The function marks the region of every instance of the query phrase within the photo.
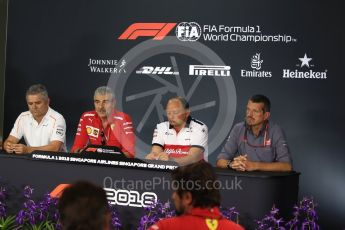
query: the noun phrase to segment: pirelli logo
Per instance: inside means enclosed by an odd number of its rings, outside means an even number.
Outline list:
[[[221,76],[225,77],[227,76],[231,76],[230,71],[231,67],[229,66],[208,65],[190,65],[189,68],[189,75],[192,76]]]
[[[135,23],[131,25],[120,35],[121,36],[117,39],[124,40],[135,40],[139,37],[153,37],[153,40],[161,40],[165,38],[171,30],[175,27],[176,23]]]

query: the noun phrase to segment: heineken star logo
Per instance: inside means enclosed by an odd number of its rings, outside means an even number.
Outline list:
[[[299,59],[301,62],[301,66],[299,67],[307,66],[309,68],[310,67],[309,63],[312,59],[313,58],[308,58],[306,53],[303,58],[299,58]]]

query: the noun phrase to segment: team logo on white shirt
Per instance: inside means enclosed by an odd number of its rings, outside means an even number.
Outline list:
[[[188,151],[189,145],[186,149],[185,146],[182,150],[182,148],[167,148],[163,151],[166,153],[170,155],[188,155]]]
[[[64,135],[64,128],[62,126],[58,126],[56,130],[56,134],[62,136]]]

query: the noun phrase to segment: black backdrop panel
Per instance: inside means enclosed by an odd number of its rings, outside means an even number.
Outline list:
[[[6,76],[4,136],[8,135],[18,114],[26,109],[25,92],[31,84],[42,83],[48,87],[52,107],[64,115],[67,123],[67,146],[71,147],[79,118],[82,112],[93,108],[92,97],[96,87],[109,84],[115,90],[118,107],[132,116],[136,128],[137,142],[137,156],[142,157],[148,152],[154,125],[165,118],[163,111],[168,98],[177,94],[187,97],[192,107],[192,114],[209,126],[209,161],[213,163],[234,123],[243,120],[247,98],[253,94],[263,93],[272,99],[272,119],[283,127],[287,135],[293,158],[295,171],[301,171],[300,196],[313,195],[319,203],[320,219],[324,227],[344,227],[345,200],[344,193],[345,159],[342,134],[344,127],[343,87],[344,83],[344,24],[342,14],[345,9],[343,1],[247,1],[106,1],[79,0],[73,1],[9,0]],[[150,37],[139,37],[134,40],[120,40],[119,37],[131,24],[140,23],[177,23],[164,40],[154,40]],[[191,65],[211,65],[230,66],[230,76],[195,76],[189,72]],[[168,67],[179,74],[174,75],[163,73],[155,76],[137,73],[143,66]],[[184,25],[190,25],[200,37],[196,42],[178,40],[194,39]],[[102,73],[102,68],[123,68],[121,73]],[[309,75],[322,78],[293,78],[294,74]],[[97,60],[114,60],[112,64],[96,64]],[[248,77],[248,75],[262,74],[271,77]],[[206,40],[212,36],[219,41]],[[185,32],[177,36],[176,31]]]

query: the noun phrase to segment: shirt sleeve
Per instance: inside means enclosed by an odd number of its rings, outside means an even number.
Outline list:
[[[57,119],[55,124],[53,128],[52,135],[50,139],[50,141],[60,141],[64,143],[66,138],[66,125],[65,120],[62,116]]]
[[[208,129],[206,125],[203,125],[199,128],[197,128],[193,129],[191,137],[191,147],[199,147],[204,149],[207,147],[208,137]]]
[[[162,147],[164,150],[164,143],[165,145],[164,138],[164,131],[162,127],[164,125],[160,124],[157,124],[155,129],[154,130],[153,134],[152,145],[158,145]]]
[[[128,152],[131,156],[131,157],[135,157],[135,136],[132,119],[131,118],[129,115],[126,115],[123,123],[122,124],[121,141],[122,149],[120,149],[124,152]]]
[[[10,135],[20,140],[23,137],[24,133],[24,129],[23,118],[21,114],[16,120],[14,125],[11,131]]]
[[[284,131],[278,126],[276,126],[276,128],[273,134],[274,138],[274,145],[276,156],[276,157],[275,161],[279,162],[283,162],[292,163],[292,161],[291,154],[289,149]]]
[[[85,119],[83,115],[82,115],[79,121],[76,134],[75,135],[74,143],[71,149],[71,152],[75,152],[76,150],[84,148],[87,145],[88,141],[88,137],[86,129]]]
[[[232,160],[238,152],[238,144],[240,137],[240,126],[236,125],[232,130],[225,144],[217,158],[217,160],[221,159]]]

